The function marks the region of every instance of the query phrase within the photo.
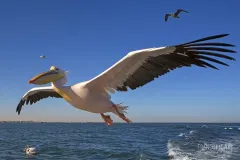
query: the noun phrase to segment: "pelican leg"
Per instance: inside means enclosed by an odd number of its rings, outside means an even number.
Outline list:
[[[105,122],[108,126],[112,125],[113,121],[109,115],[105,115],[102,113],[101,112],[101,116]]]
[[[111,106],[116,110],[118,116],[122,119],[128,123],[129,123],[133,122],[125,116],[124,113],[120,113],[119,110],[118,110],[116,105]]]

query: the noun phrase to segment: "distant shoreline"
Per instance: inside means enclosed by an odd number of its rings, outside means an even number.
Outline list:
[[[135,124],[240,124],[240,122],[132,122]],[[104,124],[104,122],[57,122],[51,121],[53,122],[48,121],[50,122],[38,121],[0,121],[0,125],[2,123],[95,123]],[[121,124],[126,124],[123,122],[116,122],[114,123]]]

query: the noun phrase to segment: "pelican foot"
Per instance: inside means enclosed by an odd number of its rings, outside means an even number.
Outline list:
[[[124,121],[128,123],[132,123],[133,122],[129,119],[123,114],[119,114],[119,117],[124,120]]]
[[[133,122],[132,121],[126,117],[123,113],[120,113],[117,107],[116,106],[116,105],[111,106],[116,110],[118,116],[126,122],[129,123]]]
[[[101,112],[101,116],[105,122],[108,126],[112,125],[113,121],[109,115],[105,115],[102,113]]]

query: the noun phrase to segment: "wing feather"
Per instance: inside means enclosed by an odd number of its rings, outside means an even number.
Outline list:
[[[184,12],[189,13],[189,12],[182,9],[178,9],[175,13],[175,16],[177,16],[181,13],[179,12]]]
[[[178,68],[185,67],[190,67],[194,65],[205,68],[209,67],[215,69],[219,69],[212,64],[208,63],[208,61],[227,66],[229,65],[225,63],[216,59],[216,57],[230,60],[236,60],[231,57],[221,53],[215,53],[217,52],[232,53],[236,53],[236,51],[224,48],[222,47],[234,47],[234,45],[226,43],[216,43],[210,42],[208,43],[204,41],[216,39],[228,36],[228,34],[221,34],[219,35],[211,36],[203,38],[193,41],[178,45],[168,46],[167,47],[151,48],[135,51],[129,53],[124,57],[108,69],[86,83],[87,86],[95,90],[105,90],[110,88],[117,91],[128,91],[128,87],[133,90],[144,85],[165,74],[169,72]],[[205,43],[196,43],[199,42],[204,42]]]
[[[166,14],[165,17],[165,22],[167,22],[168,18],[170,15],[171,14]]]
[[[28,105],[30,101],[30,105],[39,101],[42,99],[50,97],[58,98],[62,98],[63,97],[56,92],[50,87],[36,87],[38,88],[34,88],[28,91],[21,99],[16,109],[16,111],[18,114],[19,115],[21,111],[23,105],[24,106],[25,104]]]

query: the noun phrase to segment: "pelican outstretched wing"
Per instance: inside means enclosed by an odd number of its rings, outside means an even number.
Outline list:
[[[30,105],[39,101],[42,99],[50,97],[61,98],[63,97],[60,95],[51,88],[53,87],[49,87],[49,86],[47,87],[39,87],[33,88],[26,93],[21,99],[16,109],[16,112],[18,112],[18,116],[20,114],[22,107],[24,104],[28,105],[30,101]]]
[[[194,65],[201,67],[209,67],[215,69],[219,69],[206,61],[217,63],[223,65],[227,66],[229,65],[216,59],[216,57],[231,60],[236,60],[231,57],[224,54],[216,53],[216,51],[220,52],[231,53],[235,53],[235,51],[228,49],[222,47],[234,47],[234,45],[225,43],[219,43],[203,42],[204,41],[220,38],[227,36],[229,34],[221,34],[200,39],[186,43],[182,44],[164,47],[155,48],[151,48],[140,50],[134,51],[129,53],[124,57],[108,69],[86,83],[86,86],[91,87],[91,89],[96,90],[98,89],[113,92],[114,94],[114,90],[121,91],[127,91],[129,88],[133,90],[146,84],[152,81],[156,78],[165,74],[175,69],[183,67],[190,67]],[[196,43],[198,42],[202,42],[204,43]],[[209,57],[213,55],[213,58]]]

